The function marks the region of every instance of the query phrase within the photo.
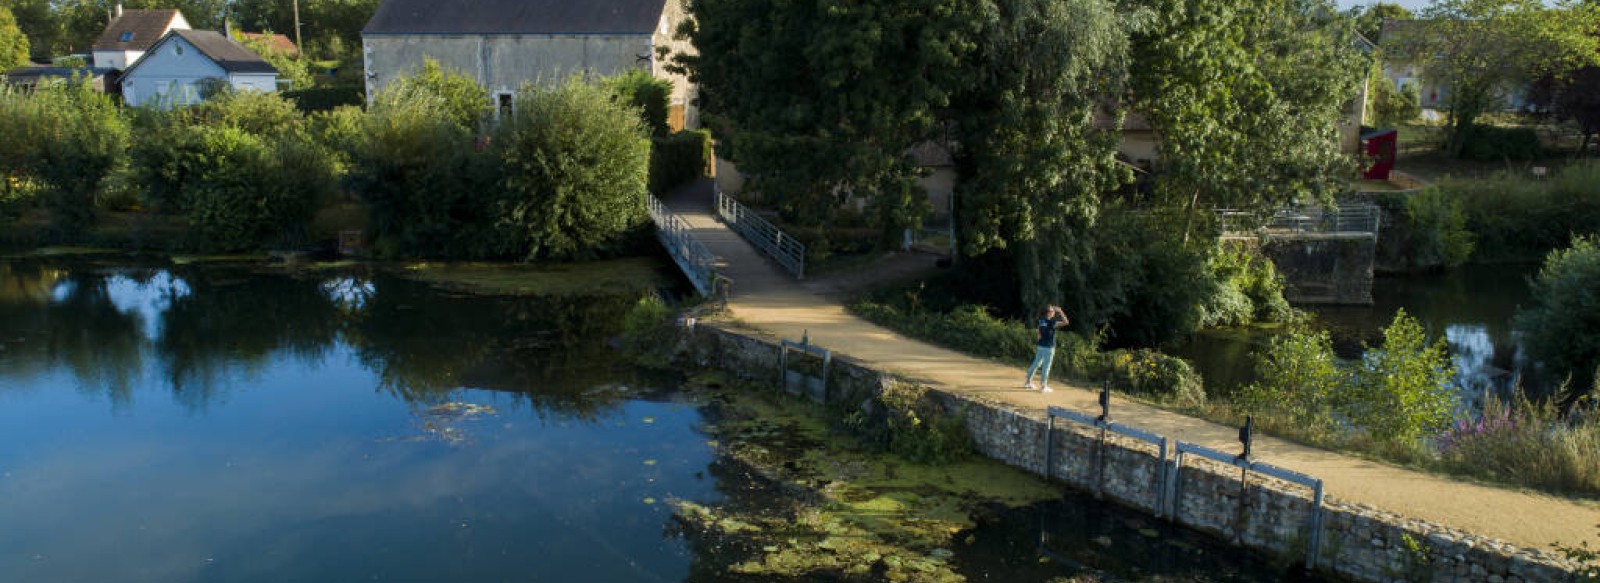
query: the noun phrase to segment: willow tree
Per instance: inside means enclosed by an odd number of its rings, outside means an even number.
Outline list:
[[[958,196],[965,254],[975,255],[991,249],[1010,248],[1016,261],[1024,305],[1035,306],[1060,300],[1064,268],[1084,258],[1084,231],[1092,226],[1101,195],[1128,181],[1128,172],[1115,161],[1118,139],[1115,123],[1096,125],[1096,118],[1116,119],[1101,106],[1120,93],[1127,66],[1128,22],[1108,0],[994,0],[987,8],[972,65],[975,80],[955,111],[960,127],[963,175]]]
[[[890,233],[917,222],[927,205],[914,183],[918,170],[905,154],[909,146],[943,134],[940,113],[950,105],[953,94],[969,85],[963,58],[972,51],[981,0],[885,0],[861,2],[793,2],[785,0],[688,0],[692,21],[683,32],[694,42],[699,54],[678,56],[700,87],[703,119],[719,138],[723,154],[732,158],[757,189],[789,217],[810,224],[825,224],[851,195],[865,200],[876,212],[878,224]]]
[[[1353,162],[1338,151],[1337,128],[1359,88],[1366,65],[1357,44],[1352,21],[1326,0],[1151,0],[1157,23],[1133,41],[1132,108],[1146,116],[1161,138],[1157,196],[1164,204],[1185,206],[1192,215],[1205,208],[1268,208],[1299,199],[1327,199],[1353,172]]]

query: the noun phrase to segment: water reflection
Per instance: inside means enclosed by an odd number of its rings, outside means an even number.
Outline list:
[[[1487,390],[1506,394],[1519,385],[1537,396],[1554,388],[1552,381],[1542,377],[1527,357],[1512,323],[1517,309],[1531,299],[1527,281],[1538,266],[1467,265],[1445,274],[1376,278],[1373,306],[1309,306],[1319,325],[1329,330],[1337,353],[1347,360],[1360,360],[1364,347],[1381,345],[1383,329],[1401,308],[1419,319],[1431,337],[1446,339],[1467,403],[1476,402]],[[1206,381],[1208,391],[1225,395],[1253,380],[1254,354],[1264,348],[1274,331],[1260,330],[1207,331],[1172,351],[1193,361]]]
[[[300,277],[258,274],[246,269],[197,269],[172,266],[114,267],[29,260],[0,261],[0,359],[4,377],[19,379],[57,368],[70,370],[80,390],[105,396],[118,410],[130,404],[137,381],[145,374],[159,375],[159,385],[192,412],[204,411],[212,402],[227,399],[233,387],[260,376],[270,363],[282,358],[314,371],[333,358],[352,358],[377,374],[380,390],[409,401],[438,404],[454,389],[477,388],[514,392],[533,408],[590,415],[607,401],[588,397],[584,391],[611,373],[604,364],[615,361],[606,339],[615,334],[633,298],[621,296],[573,298],[480,298],[442,294],[424,285],[376,273]],[[6,381],[0,390],[23,385]]]

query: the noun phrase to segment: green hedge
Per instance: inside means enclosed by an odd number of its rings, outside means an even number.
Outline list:
[[[650,192],[660,195],[672,189],[704,176],[711,157],[711,138],[709,132],[701,130],[686,130],[663,137],[653,138],[650,159]]]
[[[343,86],[321,87],[283,92],[282,96],[293,101],[298,109],[305,113],[331,110],[344,105],[359,106],[365,104],[365,97],[364,88],[359,85],[347,85]]]

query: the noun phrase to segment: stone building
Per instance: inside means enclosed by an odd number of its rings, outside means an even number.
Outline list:
[[[471,76],[487,88],[497,112],[513,108],[515,91],[526,83],[549,85],[574,73],[613,75],[631,69],[641,69],[674,83],[669,118],[674,129],[698,127],[693,88],[685,76],[667,72],[671,54],[693,50],[689,42],[672,39],[676,28],[686,18],[680,0],[454,0],[385,0],[362,32],[368,100],[390,82],[420,69],[427,58]]]

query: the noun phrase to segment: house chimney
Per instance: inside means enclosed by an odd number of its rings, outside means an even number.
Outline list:
[[[114,18],[120,18],[123,14],[123,6],[121,2],[119,2],[115,5],[114,12]]]

